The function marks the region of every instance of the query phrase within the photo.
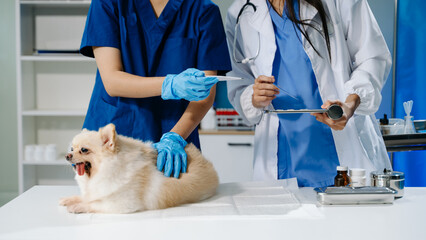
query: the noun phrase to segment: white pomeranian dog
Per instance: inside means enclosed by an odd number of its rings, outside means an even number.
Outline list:
[[[67,207],[68,211],[72,213],[129,213],[147,210],[168,208],[182,204],[200,201],[210,197],[215,194],[218,183],[218,176],[212,164],[203,157],[198,149],[192,144],[188,144],[185,149],[187,156],[187,173],[181,173],[179,179],[171,177],[166,177],[156,168],[157,152],[150,144],[117,134],[113,124],[109,124],[98,131],[92,131],[84,130],[73,138],[71,151],[66,157],[69,162],[73,164],[76,174],[75,178],[81,190],[81,196],[74,196],[61,199],[60,204]]]

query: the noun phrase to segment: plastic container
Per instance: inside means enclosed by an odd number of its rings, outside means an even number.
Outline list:
[[[216,113],[214,109],[212,108],[211,107],[204,117],[201,122],[201,129],[204,130],[212,130],[216,129]]]
[[[404,131],[405,134],[413,134],[416,132],[415,129],[413,122],[413,116],[410,115],[413,105],[413,101],[411,100],[403,103],[403,105],[406,115],[404,118],[405,122]]]
[[[365,169],[355,168],[349,170],[349,173],[351,181],[351,186],[354,187],[362,187],[366,186],[366,173]]]
[[[56,145],[54,144],[50,144],[45,147],[44,157],[46,161],[51,162],[56,161],[57,159]]]
[[[405,122],[403,119],[393,118],[389,118],[388,120],[388,124],[386,125],[382,124],[380,125],[380,129],[383,135],[391,135],[404,134]]]
[[[416,132],[413,121],[413,116],[406,116],[404,117],[405,121],[404,130],[404,134],[412,134],[416,133]]]
[[[216,111],[216,117],[217,129],[222,130],[254,130],[254,126],[247,126],[244,122],[243,118],[233,109],[224,109],[218,108]]]
[[[45,150],[45,146],[43,145],[36,145],[34,151],[33,160],[37,162],[43,161],[45,160],[44,156]]]
[[[24,160],[28,162],[34,161],[34,155],[35,149],[35,145],[26,145],[25,148],[25,152],[24,156],[25,154]]]

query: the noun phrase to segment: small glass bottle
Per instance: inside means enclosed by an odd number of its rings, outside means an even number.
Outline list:
[[[382,135],[386,135],[390,134],[390,132],[389,119],[388,119],[386,114],[384,114],[384,118],[383,118],[379,120],[380,122],[380,127],[382,134]]]
[[[336,188],[337,187],[344,187],[349,185],[350,183],[350,179],[348,175],[348,167],[346,166],[337,166],[337,174],[334,180]]]

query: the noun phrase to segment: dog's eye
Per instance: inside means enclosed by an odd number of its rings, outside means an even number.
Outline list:
[[[89,150],[85,148],[81,148],[81,152],[83,153],[87,153],[88,151]]]
[[[73,147],[71,147],[70,149],[71,153],[73,151]]]

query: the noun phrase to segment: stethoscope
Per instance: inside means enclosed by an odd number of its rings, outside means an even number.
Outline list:
[[[343,110],[341,106],[335,104],[330,106],[326,109],[302,109],[296,110],[292,109],[282,110],[284,109],[274,110],[264,110],[263,113],[275,113],[279,114],[294,113],[326,113],[329,118],[335,120],[340,119],[343,115]],[[237,30],[240,24],[240,18],[243,14],[246,8],[252,7],[255,13],[257,9],[255,5],[248,0],[241,8],[237,16],[235,28],[235,35],[233,43],[233,60],[237,63],[247,64],[249,62],[255,60],[259,56],[260,50],[260,34],[258,31],[258,42],[259,44],[255,56],[251,57],[246,57],[239,61],[236,56],[236,40],[238,35]],[[277,85],[278,88],[293,99],[298,100],[298,99],[290,94],[282,88]]]
[[[233,43],[233,60],[237,63],[247,64],[249,62],[254,60],[259,56],[261,44],[260,46],[260,34],[258,31],[258,47],[255,56],[251,57],[246,57],[240,60],[237,59],[236,54],[236,42],[238,33],[237,32],[238,27],[240,23],[240,18],[243,14],[246,9],[247,8],[252,7],[255,13],[257,9],[255,5],[248,0],[247,1],[241,8],[238,15],[237,16],[235,28],[235,35]],[[296,100],[298,100],[297,98],[293,96],[285,90],[277,85],[277,87],[281,90],[286,94]],[[240,54],[243,55],[243,53]]]
[[[235,35],[233,43],[233,60],[237,63],[241,63],[245,64],[256,59],[259,55],[260,51],[260,34],[258,31],[258,48],[256,52],[255,56],[251,57],[246,57],[240,60],[236,58],[236,42],[238,33],[237,30],[239,28],[240,22],[240,18],[243,14],[245,10],[245,9],[250,7],[253,8],[253,9],[255,13],[257,9],[255,5],[248,0],[247,1],[242,7],[240,10],[238,15],[237,16],[235,28]],[[241,55],[243,55],[242,52]]]
[[[255,13],[257,9],[255,5],[248,0],[246,2],[241,8],[238,15],[237,16],[235,30],[235,35],[233,43],[233,60],[237,63],[247,64],[249,62],[254,60],[259,56],[261,44],[260,46],[260,34],[258,31],[258,47],[255,56],[251,57],[246,57],[240,60],[237,59],[236,54],[236,41],[238,33],[237,32],[238,27],[240,24],[240,18],[243,14],[246,9],[247,8],[252,7]],[[298,100],[297,98],[293,96],[284,89],[283,88],[276,85],[276,86],[286,94],[292,98],[296,100]],[[241,55],[243,55],[242,52]],[[270,112],[265,112],[268,113]]]

